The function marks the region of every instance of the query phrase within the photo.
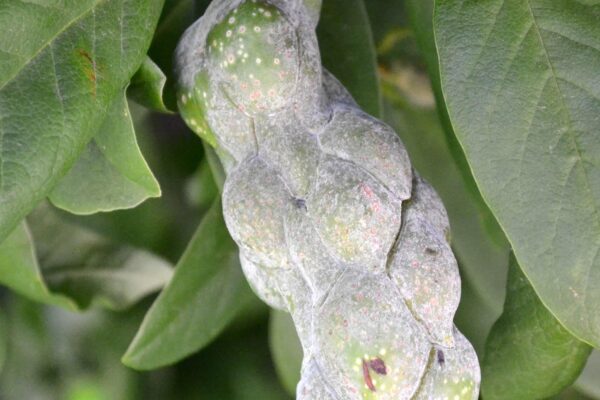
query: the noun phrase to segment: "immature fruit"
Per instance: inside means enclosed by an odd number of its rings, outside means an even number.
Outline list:
[[[413,173],[403,145],[390,127],[362,112],[338,81],[321,68],[315,34],[315,1],[285,0],[215,0],[202,18],[187,31],[178,48],[179,98],[180,111],[191,128],[216,148],[228,175],[223,190],[223,208],[228,229],[240,248],[242,268],[255,292],[270,306],[291,312],[304,350],[303,376],[297,390],[297,399],[331,400],[362,399],[477,399],[480,379],[476,355],[467,340],[457,331],[452,322],[461,293],[457,265],[447,240],[449,228],[444,206],[431,187]]]

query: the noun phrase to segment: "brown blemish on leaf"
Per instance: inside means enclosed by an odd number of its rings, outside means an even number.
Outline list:
[[[96,98],[97,90],[97,68],[96,61],[92,57],[86,50],[82,49],[78,49],[77,53],[85,62],[84,71],[91,85],[91,90],[94,98]]]

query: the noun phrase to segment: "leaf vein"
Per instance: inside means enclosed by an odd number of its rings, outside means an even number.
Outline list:
[[[588,43],[585,43],[579,40],[573,38],[564,33],[546,28],[544,28],[540,26],[541,27],[537,27],[542,31],[544,31],[550,33],[555,34],[576,44],[586,47],[591,48],[599,52],[600,52],[600,48],[596,47],[592,44]]]
[[[481,58],[482,58],[488,44],[492,37],[492,34],[499,20],[499,15],[503,9],[506,3],[507,2],[503,1],[502,2],[498,10],[495,12],[493,21],[491,27],[484,40],[481,46],[481,50],[475,59],[472,65],[472,69],[468,72],[465,78],[467,81],[472,75],[477,68],[477,64]],[[462,6],[464,3],[460,5],[462,9]]]

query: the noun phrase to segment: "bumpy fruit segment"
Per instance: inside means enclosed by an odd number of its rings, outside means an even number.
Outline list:
[[[298,77],[299,56],[298,51],[298,40],[295,29],[279,9],[265,2],[245,2],[230,12],[212,28],[207,39],[208,67],[214,74],[214,79],[221,82],[223,91],[241,110],[252,115],[262,112],[277,110],[285,106],[293,95]]]

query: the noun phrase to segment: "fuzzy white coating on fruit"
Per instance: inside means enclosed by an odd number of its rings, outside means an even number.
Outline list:
[[[239,246],[242,268],[254,292],[271,306],[291,313],[303,348],[304,361],[296,398],[303,400],[477,399],[479,390],[479,366],[471,344],[454,328],[453,319],[460,297],[460,276],[449,242],[449,225],[445,210],[436,192],[413,172],[405,147],[389,126],[361,111],[343,86],[321,66],[315,31],[320,0],[214,0],[203,17],[186,32],[176,52],[179,81],[178,104],[187,125],[216,149],[227,174],[223,195],[223,210],[228,229]]]

